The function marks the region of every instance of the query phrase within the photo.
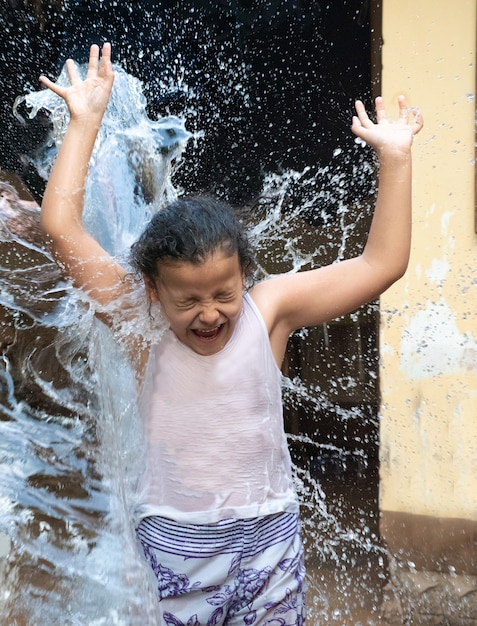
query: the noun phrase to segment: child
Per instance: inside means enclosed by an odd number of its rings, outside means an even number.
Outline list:
[[[213,199],[201,197],[179,199],[156,214],[132,250],[132,262],[144,277],[144,296],[159,305],[169,327],[159,341],[148,347],[146,340],[130,349],[136,359],[141,391],[140,403],[147,445],[144,474],[141,482],[138,536],[157,579],[162,621],[167,624],[278,624],[304,624],[304,575],[298,511],[282,419],[279,370],[290,334],[301,327],[321,324],[354,310],[377,297],[404,273],[408,264],[411,230],[411,143],[423,124],[418,112],[409,124],[405,98],[399,97],[399,121],[388,123],[381,98],[376,99],[377,124],[371,121],[358,100],[351,130],[376,150],[380,161],[379,188],[375,211],[366,245],[361,256],[314,270],[277,276],[245,289],[254,263],[249,243],[230,209]],[[109,44],[104,44],[100,62],[98,46],[91,46],[87,78],[80,80],[71,61],[67,61],[71,87],[61,87],[42,76],[41,82],[66,100],[71,120],[45,192],[42,207],[42,224],[56,259],[75,284],[101,305],[101,318],[110,324],[135,315],[133,306],[121,307],[134,288],[126,270],[116,263],[82,227],[82,207],[88,164],[114,80]]]

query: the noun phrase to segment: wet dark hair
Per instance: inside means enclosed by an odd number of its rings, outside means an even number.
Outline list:
[[[186,262],[197,264],[203,263],[209,255],[218,250],[223,250],[227,255],[237,253],[241,269],[248,283],[252,282],[252,278],[255,267],[255,256],[249,239],[233,210],[228,204],[209,196],[185,196],[167,205],[155,214],[138,240],[131,247],[130,260],[134,269],[142,274],[145,279],[154,279],[159,276],[161,263]]]

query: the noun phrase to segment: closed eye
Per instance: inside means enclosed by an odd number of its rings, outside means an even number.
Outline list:
[[[220,302],[227,302],[233,300],[235,297],[235,293],[221,293],[216,296],[216,300]]]
[[[180,301],[175,303],[175,304],[178,309],[185,310],[191,309],[196,305],[196,301],[194,300],[190,300],[186,301]]]

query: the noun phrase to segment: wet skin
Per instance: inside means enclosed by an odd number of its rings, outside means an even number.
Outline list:
[[[148,289],[150,300],[159,302],[172,330],[180,341],[198,354],[206,356],[214,354],[222,350],[231,337],[241,313],[243,304],[242,296],[244,285],[244,281],[237,254],[229,255],[218,249],[199,264],[184,262],[161,263],[159,276]]]

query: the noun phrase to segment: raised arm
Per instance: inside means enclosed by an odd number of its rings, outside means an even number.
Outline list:
[[[412,166],[411,151],[414,135],[421,130],[423,123],[421,115],[417,109],[409,110],[404,97],[398,97],[399,119],[391,124],[387,119],[382,98],[376,98],[376,125],[370,120],[361,101],[356,102],[357,116],[353,117],[352,130],[357,136],[365,141],[376,150],[379,160],[379,180],[377,200],[374,214],[366,245],[359,259],[370,267],[370,275],[365,274],[365,281],[372,290],[370,299],[380,294],[405,273],[408,264],[411,240],[412,206]],[[408,123],[410,115],[413,119]]]
[[[374,214],[369,234],[362,254],[357,257],[314,270],[275,277],[254,287],[252,295],[263,315],[268,327],[272,345],[277,361],[281,360],[289,334],[298,328],[316,325],[336,318],[354,310],[377,297],[404,274],[408,264],[411,238],[411,148],[414,136],[422,127],[422,118],[417,110],[409,110],[403,96],[398,98],[399,118],[394,124],[387,120],[382,98],[376,98],[376,123],[371,122],[361,101],[356,101],[356,114],[353,118],[352,131],[375,149],[379,159],[379,179],[378,192]]]
[[[84,229],[82,219],[85,189],[88,168],[94,145],[110,95],[114,79],[114,74],[111,63],[111,46],[107,42],[102,49],[101,60],[98,45],[91,46],[87,75],[84,81],[78,76],[73,60],[66,61],[71,86],[61,87],[44,76],[40,76],[40,81],[66,101],[70,115],[70,121],[46,187],[41,210],[41,223],[56,260],[77,287],[82,288],[101,304],[107,305],[129,289],[125,281],[126,273]]]

